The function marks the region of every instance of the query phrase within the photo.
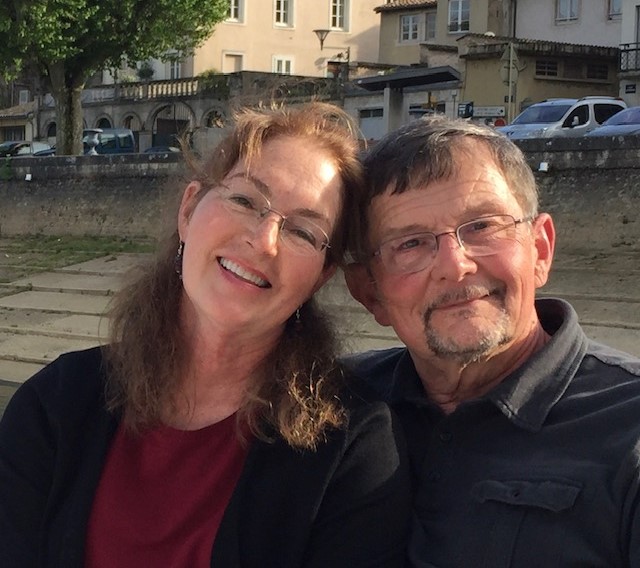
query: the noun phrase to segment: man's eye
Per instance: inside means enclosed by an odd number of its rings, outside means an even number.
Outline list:
[[[396,252],[402,252],[407,251],[418,248],[427,246],[428,244],[427,240],[423,237],[418,236],[414,236],[409,238],[404,239],[400,239],[395,243],[393,247]]]

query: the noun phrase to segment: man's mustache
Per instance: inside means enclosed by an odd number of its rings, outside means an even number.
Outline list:
[[[450,290],[431,300],[426,308],[425,315],[425,320],[427,320],[433,311],[439,308],[444,307],[458,303],[491,296],[494,296],[500,299],[504,298],[506,290],[504,283],[495,283],[488,285],[468,285],[452,290]]]

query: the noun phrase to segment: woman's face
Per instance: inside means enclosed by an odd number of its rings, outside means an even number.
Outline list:
[[[331,235],[341,207],[342,184],[336,166],[328,153],[308,138],[280,137],[266,142],[259,158],[252,161],[250,172],[243,161],[238,162],[223,180],[221,186],[210,190],[198,201],[199,182],[193,182],[186,188],[179,214],[179,234],[185,243],[182,273],[186,314],[193,315],[206,325],[222,332],[243,333],[257,335],[279,331],[292,313],[332,276],[335,266],[325,267],[326,252],[320,246],[325,234]],[[259,217],[268,205],[262,196],[266,196],[271,210]]]

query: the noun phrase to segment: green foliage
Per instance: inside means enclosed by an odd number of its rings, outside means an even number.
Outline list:
[[[225,75],[219,74],[216,70],[212,69],[200,73],[197,77],[200,90],[205,93],[211,93],[215,94],[220,98],[229,98],[230,90],[228,79]]]
[[[147,60],[142,61],[136,72],[138,77],[142,81],[146,81],[152,79],[154,74],[154,70],[152,64]]]
[[[72,114],[79,112],[67,105],[71,92],[79,92],[92,74],[106,68],[120,68],[124,62],[133,67],[140,61],[161,56],[171,51],[188,55],[212,34],[214,26],[226,16],[229,4],[228,0],[1,0],[0,5],[0,76],[12,78],[25,68],[42,69],[51,83],[58,113],[58,120],[63,124],[81,124],[81,117]]]
[[[138,61],[160,56],[169,49],[189,53],[211,35],[215,24],[225,18],[229,0],[103,0],[16,0],[0,3],[0,36],[4,39],[0,44],[0,71],[4,75],[16,72],[30,60],[46,66],[63,60],[68,71],[89,76],[92,72],[108,67],[119,67],[124,60],[132,64]]]

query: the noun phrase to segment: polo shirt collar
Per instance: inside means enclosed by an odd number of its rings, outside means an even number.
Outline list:
[[[536,309],[543,327],[551,337],[550,341],[519,368],[509,375],[483,398],[493,403],[513,424],[532,432],[539,431],[552,408],[564,393],[574,376],[587,350],[587,339],[579,325],[577,314],[570,304],[560,299],[543,299],[536,301]],[[434,405],[427,398],[409,352],[405,349],[396,364],[393,372],[390,401],[392,404],[402,402],[411,403],[418,406],[430,406]]]
[[[490,400],[501,410],[506,417],[516,425],[532,432],[539,431],[552,408],[562,396],[576,373],[586,352],[588,340],[579,325],[577,313],[567,302],[557,299],[536,300],[536,309],[543,327],[551,336],[550,341],[524,364],[509,375],[485,397]]]

